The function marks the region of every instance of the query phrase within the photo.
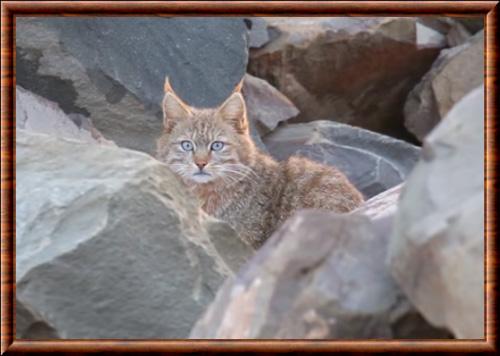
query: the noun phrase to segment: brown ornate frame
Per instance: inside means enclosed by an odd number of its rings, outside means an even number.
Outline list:
[[[361,352],[376,351],[380,352],[403,351],[496,352],[496,316],[494,308],[496,297],[496,213],[495,209],[496,189],[496,148],[497,88],[498,46],[496,33],[497,27],[498,1],[386,1],[382,2],[370,1],[320,1],[235,1],[227,2],[205,1],[173,1],[169,2],[151,1],[119,2],[106,1],[4,1],[1,5],[1,195],[1,353],[54,352],[90,353],[95,352],[195,352],[212,351],[219,352],[248,350],[252,351],[281,352],[285,351],[332,352],[338,351]],[[418,15],[481,16],[485,17],[485,107],[486,111],[485,150],[485,265],[486,337],[482,340],[429,340],[425,341],[395,340],[348,340],[337,341],[275,340],[164,340],[51,340],[43,341],[15,340],[14,299],[15,287],[15,202],[15,105],[15,58],[14,41],[16,16],[45,16],[49,15],[72,16],[86,15],[145,16],[149,15],[162,16],[182,15],[187,16],[217,16],[254,15],[263,16],[332,15],[351,16],[369,15],[392,16],[396,15],[413,16]]]

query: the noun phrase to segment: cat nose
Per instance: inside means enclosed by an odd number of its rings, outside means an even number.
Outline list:
[[[196,161],[195,163],[199,168],[201,170],[207,165],[207,161],[205,160],[198,160],[200,161]]]

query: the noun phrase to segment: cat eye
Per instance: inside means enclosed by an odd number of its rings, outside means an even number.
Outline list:
[[[181,142],[181,146],[184,151],[192,151],[193,149],[193,143],[190,141],[189,141],[186,140]]]
[[[224,147],[224,143],[220,141],[215,141],[211,144],[210,149],[213,151],[219,151]]]

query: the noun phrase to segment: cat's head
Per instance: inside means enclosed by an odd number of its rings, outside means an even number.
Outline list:
[[[202,184],[219,181],[229,185],[242,179],[250,173],[255,154],[255,146],[250,136],[249,131],[245,102],[241,92],[242,82],[237,86],[233,92],[219,107],[202,109],[189,106],[178,97],[166,77],[164,88],[165,92],[162,104],[164,129],[157,146],[157,159],[165,163],[168,167],[188,184]]]

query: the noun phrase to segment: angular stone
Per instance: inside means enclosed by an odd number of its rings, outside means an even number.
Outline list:
[[[270,40],[266,21],[264,18],[254,17],[244,18],[246,24],[249,29],[248,35],[249,41],[248,39],[248,44],[250,48],[260,48]]]
[[[28,338],[47,339],[55,339],[60,338],[56,331],[47,321],[35,312],[26,307],[23,302],[16,298],[16,308],[15,312],[16,328],[16,338],[24,339]]]
[[[48,134],[52,136],[78,140],[90,143],[98,143],[96,135],[97,131],[92,131],[91,126],[80,127],[71,120],[59,107],[56,103],[49,101],[16,85],[16,128],[24,129],[28,131]]]
[[[455,22],[450,29],[447,34],[447,40],[449,47],[453,47],[461,45],[465,43],[470,39],[472,35],[471,34],[463,24],[459,22]]]
[[[207,217],[165,166],[144,153],[113,147],[64,140],[18,130],[16,152],[16,295],[19,304],[17,326],[17,337],[46,338],[48,329],[61,338],[186,338],[195,321],[213,298],[218,286],[253,253],[251,248],[243,244],[228,225]]]
[[[16,81],[23,87],[50,100],[57,102],[66,113],[79,113],[90,117],[98,130],[121,146],[152,153],[155,148],[155,141],[162,129],[161,109],[160,105],[163,92],[163,84],[166,74],[180,96],[192,106],[214,106],[220,104],[230,93],[246,72],[248,52],[246,37],[247,30],[242,18],[143,18],[139,17],[127,18],[108,17],[78,18],[49,17],[45,18],[18,18],[16,22]]]
[[[443,50],[429,71],[408,95],[405,106],[405,125],[409,131],[422,141],[427,134],[442,120],[453,106],[470,91],[482,83],[484,71],[484,51],[483,46],[484,38],[483,31],[475,35],[466,43],[460,46]]]
[[[389,249],[388,259],[393,275],[408,297],[425,318],[434,325],[449,328],[457,338],[484,338],[484,147],[484,87],[480,86],[467,95],[456,104],[441,123],[425,138],[422,153],[422,157],[407,180],[400,202]]]
[[[484,29],[484,16],[478,15],[480,16],[462,17],[456,17],[455,20],[463,24],[470,32],[474,34]]]
[[[405,330],[418,330],[421,337],[443,337],[444,333],[430,327],[423,321],[407,321],[416,314],[393,281],[384,263],[394,207],[399,191],[398,187],[372,202],[368,201],[361,211],[343,215],[326,212],[303,210],[287,221],[283,227],[275,233],[239,273],[226,281],[213,302],[191,332],[190,338],[270,338],[291,339],[392,338],[397,332],[400,337],[411,337]]]
[[[283,126],[264,138],[265,143],[270,153],[278,160],[283,160],[294,154],[304,156],[322,163],[337,166],[366,197],[372,197],[402,182],[418,159],[419,155],[419,148],[403,141],[355,127],[330,121],[315,121],[304,124],[294,124]]]
[[[256,126],[261,135],[268,133],[276,128],[279,123],[287,120],[297,115],[299,110],[282,94],[268,83],[263,80],[247,74],[245,77],[242,91],[247,107],[248,117]]]
[[[301,112],[293,122],[305,122],[315,120],[333,120],[404,138],[408,137],[403,122],[403,109],[406,96],[429,68],[441,49],[447,44],[444,35],[418,22],[416,18],[338,18],[315,18],[266,18],[272,39],[261,48],[250,50],[248,73],[266,80],[291,100]]]

